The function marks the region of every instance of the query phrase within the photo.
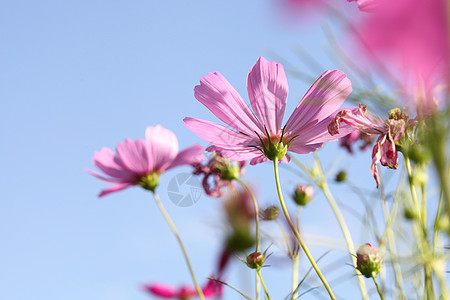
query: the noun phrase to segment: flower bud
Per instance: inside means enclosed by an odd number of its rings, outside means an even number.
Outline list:
[[[418,210],[410,207],[409,208],[405,208],[403,213],[405,218],[409,220],[411,220],[415,219],[419,217],[419,213]]]
[[[304,206],[309,203],[310,199],[312,198],[314,194],[314,190],[311,186],[305,185],[297,185],[293,196],[293,200],[300,206]]]
[[[221,179],[230,181],[236,179],[240,178],[241,169],[238,163],[237,162],[233,162],[219,154],[215,153],[214,153],[209,163],[208,164],[210,167],[212,172],[220,175]]]
[[[269,207],[261,211],[260,212],[259,214],[262,220],[268,221],[277,219],[279,212],[278,208],[275,206],[269,206]]]
[[[346,176],[347,176],[346,172],[343,170],[342,170],[336,175],[335,180],[337,182],[342,182],[346,180]]]
[[[361,246],[360,246],[356,253],[357,257],[357,268],[366,278],[375,277],[380,272],[381,266],[381,259],[380,254],[377,248],[369,243],[367,243]]]
[[[247,266],[253,269],[256,269],[262,267],[262,264],[263,266],[265,260],[265,256],[263,253],[259,252],[255,252],[247,256]]]

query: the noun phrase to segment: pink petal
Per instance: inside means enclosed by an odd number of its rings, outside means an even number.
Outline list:
[[[117,144],[116,151],[120,160],[127,169],[135,174],[139,176],[145,174],[149,172],[149,157],[147,153],[147,149],[145,143],[141,138],[135,141],[127,138],[124,142]]]
[[[294,152],[298,154],[306,154],[311,153],[319,149],[323,146],[323,143],[313,144],[307,144],[309,145],[298,143],[294,143],[289,146],[288,150]]]
[[[219,296],[219,298],[222,294],[222,284],[218,282],[213,280],[209,280],[207,284],[202,288],[203,293],[206,298],[214,297],[215,296]]]
[[[205,159],[204,154],[205,149],[200,145],[195,145],[188,148],[187,148],[179,153],[178,154],[172,163],[168,168],[168,169],[173,168],[177,166],[184,165],[195,165],[200,163]]]
[[[380,178],[378,173],[377,164],[380,162],[382,154],[382,145],[386,140],[386,135],[380,135],[377,140],[374,146],[372,153],[372,159],[371,172],[377,184],[377,188],[379,187],[380,183]]]
[[[177,155],[178,151],[178,142],[175,134],[171,131],[165,128],[160,125],[154,127],[150,126],[146,128],[146,142],[149,158],[150,156],[150,170],[155,170],[161,172],[167,169],[173,161]]]
[[[260,155],[254,158],[250,161],[250,165],[255,165],[260,163],[269,161],[269,160],[264,154],[260,154]]]
[[[285,128],[285,132],[294,135],[320,122],[335,112],[343,103],[350,94],[352,90],[351,83],[344,73],[338,70],[327,71],[320,76],[308,91],[300,102],[287,122]]]
[[[340,133],[340,128],[342,125],[342,123],[348,124],[361,132],[368,134],[382,134],[387,132],[388,130],[381,119],[372,117],[367,114],[366,110],[366,106],[360,104],[359,107],[351,107],[339,110],[335,115],[335,117],[330,123],[328,127],[330,134],[335,135]]]
[[[261,56],[249,72],[247,80],[247,86],[250,102],[255,113],[263,125],[265,125],[271,134],[277,134],[281,129],[281,124],[283,119],[288,93],[288,86],[286,76],[282,65],[272,61],[268,61]]]
[[[214,151],[229,159],[240,162],[248,160],[261,155],[262,153],[258,149],[254,148],[245,147],[239,148],[233,148],[231,149],[218,147],[213,145],[207,148],[206,151]]]
[[[98,197],[102,197],[111,193],[119,191],[134,185],[136,184],[126,183],[118,183],[120,184],[116,184],[109,188],[102,190]]]
[[[195,98],[207,107],[211,112],[228,125],[241,132],[248,134],[253,134],[255,131],[260,132],[264,132],[264,129],[254,115],[247,105],[236,91],[231,85],[220,73],[216,72],[217,73],[209,73],[201,78],[200,85],[195,86]]]
[[[158,283],[153,283],[155,284],[145,285],[142,287],[147,291],[157,296],[164,298],[170,298],[177,297],[177,292],[174,287],[171,286],[166,284]]]
[[[108,178],[100,175],[96,172],[92,170],[87,169],[86,171],[90,174],[99,179],[106,182],[113,183],[125,183],[128,181],[123,181],[117,178]],[[130,181],[131,183],[131,180]]]
[[[382,165],[392,169],[397,169],[398,167],[398,152],[397,152],[395,147],[395,143],[393,143],[387,139],[386,139],[384,143],[382,144],[381,153],[381,157],[380,162]]]
[[[271,161],[263,154],[260,155],[254,158],[250,161],[250,165],[255,165],[261,163]],[[286,154],[280,162],[279,160],[279,163],[284,162],[284,163],[288,163],[290,160],[290,156]]]
[[[353,127],[345,123],[340,125],[339,133],[332,135],[329,132],[329,125],[335,118],[336,113],[334,113],[319,123],[312,127],[299,132],[297,136],[293,140],[289,146],[289,150],[296,152],[290,148],[296,149],[301,151],[303,150],[298,149],[298,146],[303,145],[307,145],[323,143],[329,141],[333,141],[345,136],[355,130]],[[317,144],[316,148],[317,147],[321,148]],[[291,136],[288,137],[292,138]]]
[[[348,0],[348,2],[356,1],[358,5],[359,10],[366,12],[375,12],[379,6],[380,2],[380,0]]]
[[[180,299],[189,299],[197,295],[197,293],[196,289],[191,287],[187,287],[183,286],[184,287],[181,287],[177,293],[177,298]]]
[[[240,148],[245,147],[249,144],[253,144],[256,145],[258,140],[254,133],[250,136],[242,133],[237,132],[226,127],[215,123],[203,120],[191,118],[188,117],[184,119],[184,125],[198,136],[209,143],[210,143],[219,147],[231,148],[236,147]]]
[[[107,175],[112,177],[118,179],[117,181],[128,182],[134,179],[135,174],[129,170],[125,168],[123,164],[115,155],[111,149],[103,147],[100,152],[96,151],[93,160],[94,164],[103,172]]]

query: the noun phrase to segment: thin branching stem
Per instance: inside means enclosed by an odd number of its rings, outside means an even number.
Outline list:
[[[343,216],[335,200],[330,191],[324,174],[322,168],[316,157],[316,163],[318,164],[318,168],[320,181],[318,183],[319,188],[321,189],[329,203],[336,217],[339,224],[347,245],[347,248],[357,275],[359,274],[356,268],[356,259],[353,254],[355,251],[354,244],[350,232]],[[358,283],[363,299],[369,299],[367,293],[365,284],[363,279],[361,276],[357,276],[358,280]]]
[[[277,191],[280,202],[281,207],[289,226],[296,237],[305,254],[322,282],[329,295],[331,299],[336,299],[328,283],[323,275],[320,270],[318,266],[300,235],[300,234],[294,225],[290,217],[288,212],[282,195],[281,188],[279,180],[278,165],[278,159],[273,160],[275,177]]]
[[[238,178],[236,178],[236,179],[246,190],[249,194],[252,200],[254,206],[255,220],[256,248],[256,252],[260,252],[260,246],[261,248],[259,225],[259,211],[257,202],[255,197],[251,189],[250,188],[245,182]],[[255,279],[255,286],[256,300],[260,300],[260,284],[261,278],[260,269],[258,268],[256,272]]]
[[[195,276],[187,253],[183,243],[174,224],[165,208],[160,200],[159,196],[156,192],[152,192],[156,203],[161,212],[169,226],[176,238],[182,251],[185,260],[189,270],[193,283],[198,294],[201,300],[205,299],[203,292],[198,283]]]

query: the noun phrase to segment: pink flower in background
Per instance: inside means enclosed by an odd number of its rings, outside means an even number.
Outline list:
[[[160,298],[169,299],[189,300],[198,295],[194,287],[184,286],[177,288],[173,286],[161,283],[155,283],[151,284],[142,286],[144,290]],[[222,285],[214,280],[209,280],[208,282],[202,290],[205,298],[210,298],[216,296],[220,296],[222,293]]]
[[[95,152],[93,160],[94,164],[108,177],[104,177],[89,169],[88,172],[100,179],[113,184],[113,186],[102,191],[98,196],[101,197],[113,192],[122,190],[130,186],[139,185],[150,190],[154,190],[159,180],[159,175],[166,170],[182,165],[194,165],[200,163],[204,158],[204,149],[199,145],[192,146],[178,153],[178,142],[175,133],[158,125],[156,127],[146,127],[146,140],[141,139],[135,140],[127,139],[123,142],[119,143],[116,148],[116,155],[110,148],[104,148],[100,151]]]
[[[374,12],[376,9],[380,1],[378,0],[346,0],[349,2],[353,2],[353,1],[357,2],[358,7],[361,11],[368,12]]]
[[[372,153],[372,159],[371,172],[376,181],[378,189],[380,181],[377,165],[380,161],[382,165],[392,169],[398,169],[398,152],[396,149],[395,143],[403,137],[405,130],[408,116],[404,113],[396,109],[391,112],[388,120],[384,120],[379,117],[373,117],[368,115],[366,111],[366,106],[360,104],[360,106],[342,110],[338,113],[333,121],[329,125],[329,132],[333,135],[339,133],[341,123],[348,124],[363,133],[370,135],[379,135]]]
[[[289,157],[285,155],[287,150],[301,154],[310,153],[320,148],[327,141],[335,140],[350,133],[354,129],[349,126],[342,127],[339,135],[331,136],[327,129],[328,125],[334,118],[336,111],[342,104],[351,92],[351,83],[344,73],[338,70],[325,72],[311,87],[297,106],[284,127],[281,127],[287,99],[288,91],[287,80],[282,65],[260,57],[249,72],[247,82],[248,93],[253,112],[227,80],[218,72],[209,74],[201,78],[200,85],[195,87],[195,97],[230,128],[212,122],[191,118],[184,118],[185,126],[191,130],[201,138],[212,144],[206,151],[216,151],[225,157],[239,161],[251,159],[251,165],[270,160],[288,161]]]
[[[405,71],[412,72],[415,86],[420,81],[424,81],[426,86],[433,86],[436,81],[444,81],[449,79],[450,54],[449,9],[445,0],[391,0],[363,1],[359,0],[358,5],[363,6],[369,6],[372,2],[377,3],[373,13],[365,15],[355,26],[360,33],[361,41],[358,46],[368,57],[373,62],[379,61],[390,68],[394,65],[401,68],[403,80],[407,78]],[[374,55],[379,60],[374,60]]]

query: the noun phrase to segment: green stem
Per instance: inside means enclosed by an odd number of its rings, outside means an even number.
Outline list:
[[[251,197],[251,198],[253,202],[255,215],[255,220],[256,242],[256,252],[260,252],[260,243],[259,220],[259,212],[258,205],[253,193],[247,184],[237,177],[236,179],[247,191]],[[256,300],[260,300],[260,283],[261,275],[257,273],[259,272],[259,269],[258,269],[255,276],[255,286]]]
[[[386,225],[385,233],[381,239],[381,241],[384,241],[386,237],[384,236],[386,235],[389,243],[389,247],[391,252],[392,261],[392,265],[397,286],[398,290],[400,294],[400,299],[406,299],[403,290],[403,280],[401,270],[397,258],[398,257],[397,253],[396,244],[392,229],[392,224],[396,214],[396,210],[398,202],[398,197],[397,194],[394,198],[394,202],[392,205],[392,209],[389,214],[389,209],[387,205],[385,197],[383,197],[382,202],[382,209]],[[380,247],[380,252],[384,253],[383,248],[385,247]]]
[[[267,289],[261,275],[260,268],[257,268],[257,272],[256,272],[263,287],[265,294],[267,298],[267,300],[268,300],[272,299],[270,297]]]
[[[189,259],[183,243],[180,237],[174,224],[164,207],[157,193],[153,191],[153,194],[155,201],[157,205],[164,217],[169,226],[176,238],[182,251],[184,257],[190,273],[193,283],[200,298],[200,299],[204,300],[205,298],[202,290],[198,284],[197,280],[196,279]]]
[[[282,195],[281,188],[279,180],[278,167],[278,159],[273,160],[275,177],[277,190],[278,195],[282,209],[289,226],[296,237],[305,254],[309,260],[312,266],[321,280],[331,299],[335,300],[336,298],[333,293],[328,283],[324,277],[314,259],[310,253],[306,245],[301,237],[299,232],[295,227],[290,217],[288,212]]]
[[[298,275],[299,259],[299,255],[297,252],[292,258],[293,262],[292,269],[292,288],[293,294],[292,299],[297,299],[297,291],[296,291],[298,284]]]
[[[413,229],[414,233],[418,239],[419,251],[421,251],[422,256],[427,258],[423,266],[424,270],[425,292],[426,299],[435,299],[435,295],[433,285],[432,271],[430,259],[433,259],[431,250],[430,249],[427,238],[426,226],[423,222],[424,218],[424,212],[420,211],[419,220],[413,224]],[[417,208],[422,207],[419,204],[416,191],[413,180],[410,160],[408,156],[404,155],[405,166],[407,171],[408,181],[410,189],[413,205]],[[414,227],[420,227],[415,230]]]
[[[440,214],[443,201],[443,194],[442,190],[441,190],[438,206],[434,223],[433,245],[433,257],[437,256],[436,255],[436,247],[438,242],[439,232],[440,231],[439,224]]]
[[[375,277],[372,277],[377,289],[379,295],[381,299],[382,300],[384,300],[384,298],[379,286],[377,282]]]
[[[319,188],[321,188],[331,207],[335,215],[340,226],[346,242],[348,251],[354,267],[358,279],[358,283],[363,299],[368,299],[368,297],[364,281],[362,277],[359,274],[356,268],[357,264],[356,263],[356,258],[353,254],[355,251],[354,246],[349,229],[348,228],[340,210],[336,202],[330,192],[324,175],[320,164],[318,164],[320,172],[320,181],[318,184]]]
[[[255,215],[255,220],[256,240],[256,251],[259,252],[260,250],[260,241],[259,222],[259,210],[257,202],[255,197],[252,191],[247,184],[240,179],[236,179],[247,191],[249,194],[253,202]]]

